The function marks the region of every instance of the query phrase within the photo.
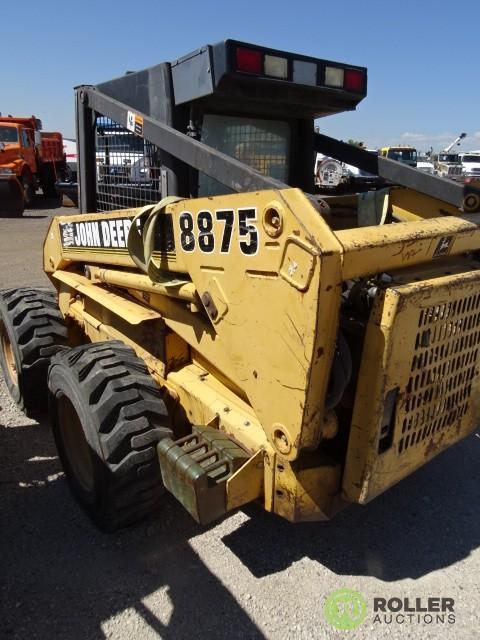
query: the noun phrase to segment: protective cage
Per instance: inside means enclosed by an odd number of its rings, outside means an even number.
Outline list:
[[[480,408],[478,359],[480,338],[480,278],[479,272],[468,272],[389,288],[376,300],[367,329],[343,481],[343,491],[349,500],[365,503],[431,459],[438,453],[474,430],[480,416]]]
[[[160,188],[160,174],[161,170],[160,151],[156,146],[107,117],[98,114],[95,123],[96,194],[97,211],[101,212],[153,204],[159,201],[161,197]]]

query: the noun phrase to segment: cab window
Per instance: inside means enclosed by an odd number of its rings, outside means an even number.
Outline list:
[[[201,131],[201,141],[237,159],[254,168],[261,173],[277,179],[283,182],[288,183],[288,161],[290,149],[290,128],[287,122],[281,121],[210,114],[205,114]],[[204,174],[199,173],[198,195],[217,195],[231,192],[228,188]]]
[[[30,147],[30,140],[28,134],[26,130],[22,129],[22,146],[26,148]]]
[[[18,143],[18,135],[16,127],[4,126],[0,126],[0,142],[7,143]]]

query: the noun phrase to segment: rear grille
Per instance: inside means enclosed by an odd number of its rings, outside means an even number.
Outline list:
[[[398,454],[430,437],[460,422],[468,409],[478,357],[480,336],[480,293],[440,305],[426,308],[420,312],[414,352],[411,363],[411,375],[407,384],[402,424],[402,435],[398,443]]]
[[[430,269],[425,273],[429,278],[422,279],[422,270],[416,272],[417,281],[393,286],[375,299],[366,333],[352,419],[342,490],[349,500],[365,503],[473,431],[480,422],[480,269],[468,270],[471,264],[467,262],[456,273],[446,274],[439,265],[436,278]]]

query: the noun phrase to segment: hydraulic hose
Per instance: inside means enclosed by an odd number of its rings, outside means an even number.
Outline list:
[[[340,401],[351,378],[352,372],[352,361],[349,347],[341,332],[339,332],[337,337],[329,385],[326,400],[326,406],[327,410],[333,409]]]
[[[127,245],[130,256],[138,268],[144,273],[148,275],[152,282],[160,282],[166,286],[179,286],[190,281],[185,278],[172,278],[171,274],[165,272],[152,256],[155,249],[155,232],[157,220],[159,215],[163,215],[166,206],[180,201],[184,199],[176,196],[167,196],[155,205],[148,205],[142,208],[134,218],[128,234]]]

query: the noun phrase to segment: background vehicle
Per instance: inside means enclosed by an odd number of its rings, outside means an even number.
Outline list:
[[[463,140],[467,135],[466,133],[462,133],[446,147],[434,158],[435,162],[435,170],[438,175],[456,180],[463,180],[463,170],[460,159],[458,154],[450,152],[454,146],[459,146]]]
[[[348,174],[350,184],[355,187],[368,186],[377,186],[382,181],[375,175],[349,164],[345,164],[344,167]],[[379,152],[377,149],[363,149],[374,156],[378,156]]]
[[[59,132],[43,132],[40,120],[33,116],[27,118],[9,116],[0,118],[0,206],[4,210],[22,213],[25,206],[29,204],[39,186],[41,186],[44,196],[56,196],[55,183],[59,176],[64,176],[66,168],[62,136]]]
[[[379,154],[383,157],[403,163],[409,166],[416,167],[417,165],[417,152],[415,148],[407,145],[399,145],[397,146],[391,146],[383,147],[379,150]]]
[[[466,177],[480,177],[480,151],[473,151],[459,154],[459,158],[462,165],[463,175]]]
[[[318,192],[326,195],[336,193],[338,194],[352,192],[363,191],[376,188],[384,184],[384,181],[380,179],[376,176],[353,165],[335,160],[317,152],[314,172],[315,176],[315,185]],[[366,149],[368,153],[378,156],[378,150]]]
[[[317,154],[314,172],[315,178],[315,185],[320,190],[336,189],[347,182],[348,178],[345,170],[342,164],[335,159],[326,157],[321,154]]]
[[[97,165],[97,177],[100,182],[111,183],[120,182],[138,184],[151,182],[148,159],[145,154],[145,141],[139,136],[131,135],[129,131],[120,129],[114,124],[107,121],[105,123],[99,122],[97,128],[97,149],[96,153]]]
[[[440,176],[456,180],[461,180],[463,175],[463,170],[461,161],[458,153],[451,153],[439,152],[435,159],[435,167],[436,173]]]
[[[417,153],[417,164],[416,168],[432,175],[436,174],[435,173],[435,167],[432,161],[431,156],[431,151],[424,153]]]
[[[76,97],[79,149],[80,215],[54,218],[44,243],[44,268],[58,292],[58,303],[32,290],[11,290],[0,297],[3,371],[13,398],[30,411],[48,395],[54,434],[70,487],[83,507],[102,528],[111,529],[141,518],[161,504],[163,486],[175,496],[199,523],[207,523],[253,500],[290,521],[326,520],[350,503],[366,503],[472,431],[478,423],[479,348],[480,265],[475,257],[480,247],[480,192],[424,173],[314,132],[314,118],[355,108],[366,94],[366,69],[230,40],[199,49],[178,60],[97,85],[78,87]],[[96,174],[97,135],[92,123],[106,117],[125,127],[133,115],[136,128],[159,151],[162,201],[150,203],[144,190],[142,208],[115,210]],[[313,194],[312,156],[316,151],[398,184],[382,191],[379,211],[375,194],[322,197]]]
[[[65,178],[67,182],[77,182],[77,147],[76,140],[63,137],[63,147],[65,155],[66,165],[66,173]]]

